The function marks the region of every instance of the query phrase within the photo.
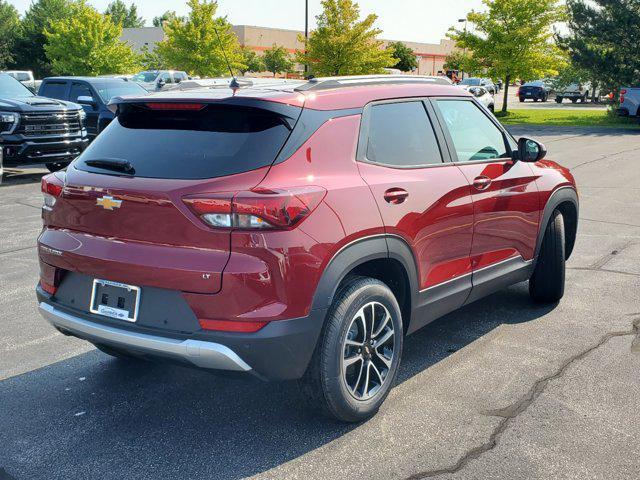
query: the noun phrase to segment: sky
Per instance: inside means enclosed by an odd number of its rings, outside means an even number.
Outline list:
[[[419,42],[438,43],[445,35],[450,26],[454,25],[472,9],[481,10],[482,0],[359,0],[362,15],[373,13],[379,16],[376,26],[383,30],[381,37],[387,39]],[[304,30],[304,0],[218,0],[218,14],[226,16],[232,24],[243,25],[251,25],[300,30]],[[152,19],[168,10],[176,10],[179,15],[187,14],[186,0],[137,0],[138,13],[151,25]],[[321,11],[320,0],[309,0],[309,13],[310,29],[314,28],[316,15]],[[31,0],[7,0],[22,14],[31,5]],[[90,4],[100,11],[104,10],[111,0],[87,0]],[[129,5],[133,0],[123,0]]]

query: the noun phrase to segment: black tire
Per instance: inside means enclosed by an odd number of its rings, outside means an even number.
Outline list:
[[[519,100],[520,102],[524,102],[526,100],[524,98],[520,97]]]
[[[575,102],[576,104],[578,99],[577,98],[573,98],[572,97],[571,102],[575,104]]]
[[[492,104],[491,103],[488,107],[488,110],[493,113],[494,113],[495,109],[494,105]]]
[[[555,103],[561,104],[563,100],[563,98],[561,97],[556,97],[555,101],[557,102]]]
[[[376,279],[365,277],[349,277],[340,287],[329,310],[322,333],[307,371],[299,382],[300,388],[310,407],[322,414],[344,422],[357,422],[365,420],[375,415],[395,381],[402,353],[403,339],[403,331],[401,313],[397,300],[387,285]],[[348,348],[344,343],[350,334],[357,315],[361,308],[373,302],[383,305],[389,314],[394,333],[389,344],[394,346],[390,364],[384,376],[377,389],[371,388],[376,392],[366,399],[357,399],[356,394],[365,364],[370,369],[364,358],[353,390],[348,386],[347,373],[343,374],[343,358]],[[380,358],[370,354],[369,364]],[[371,330],[376,330],[375,317]],[[363,358],[366,354],[363,349],[362,355],[357,355]],[[358,361],[352,367],[357,369]]]
[[[565,276],[565,246],[564,223],[562,214],[557,210],[555,210],[546,228],[536,266],[529,282],[529,291],[530,295],[534,301],[542,303],[554,303],[560,300],[564,296]]]
[[[59,171],[67,166],[67,163],[46,163],[45,165],[47,169],[51,172]]]

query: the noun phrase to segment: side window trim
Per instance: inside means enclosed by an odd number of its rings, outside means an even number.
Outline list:
[[[510,135],[507,130],[478,103],[474,99],[466,97],[430,97],[429,101],[432,105],[433,110],[436,117],[445,137],[447,146],[451,156],[451,161],[456,164],[492,163],[498,161],[509,161],[513,156],[513,150],[509,141]],[[441,113],[437,105],[436,101],[461,101],[459,100],[468,101],[474,104],[476,108],[490,120],[498,129],[501,132],[507,153],[510,155],[510,158],[497,158],[484,160],[460,161],[457,154],[453,140],[447,128]]]
[[[418,169],[440,167],[448,164],[451,160],[439,124],[434,121],[434,116],[433,107],[427,104],[424,97],[412,97],[408,98],[403,98],[370,102],[363,109],[360,126],[356,155],[356,161],[396,169]],[[410,103],[421,103],[425,111],[426,117],[433,129],[441,156],[441,163],[417,165],[410,165],[406,166],[386,164],[370,160],[366,156],[369,139],[369,134],[371,114],[372,107],[385,104]]]

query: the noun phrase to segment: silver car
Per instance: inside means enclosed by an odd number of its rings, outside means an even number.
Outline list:
[[[133,76],[132,80],[138,83],[148,91],[153,92],[172,89],[181,82],[189,78],[186,72],[182,71],[164,70],[146,70],[148,71],[143,71]]]

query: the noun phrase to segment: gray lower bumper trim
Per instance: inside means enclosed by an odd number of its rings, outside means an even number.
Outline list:
[[[39,305],[40,314],[50,323],[79,337],[93,342],[120,347],[145,354],[181,359],[199,367],[205,368],[245,372],[250,371],[251,367],[229,348],[217,343],[195,340],[181,340],[134,332],[94,323],[61,311],[42,301]]]

